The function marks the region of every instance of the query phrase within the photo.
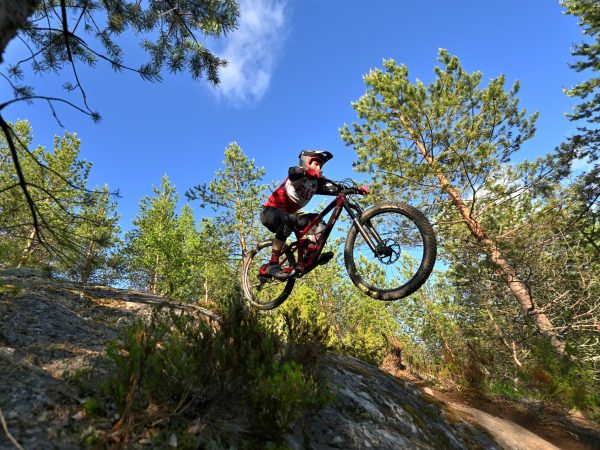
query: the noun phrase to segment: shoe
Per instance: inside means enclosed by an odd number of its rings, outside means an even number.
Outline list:
[[[327,263],[333,258],[334,254],[332,251],[326,251],[328,252],[323,252],[319,257],[317,263],[317,265],[323,265]]]
[[[278,280],[282,281],[287,280],[290,276],[290,274],[283,271],[279,263],[274,262],[270,262],[264,266],[263,265],[265,274],[270,276]]]

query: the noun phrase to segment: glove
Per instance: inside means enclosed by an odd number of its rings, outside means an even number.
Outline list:
[[[320,178],[320,172],[315,169],[309,168],[307,169],[305,169],[305,176],[309,178]]]

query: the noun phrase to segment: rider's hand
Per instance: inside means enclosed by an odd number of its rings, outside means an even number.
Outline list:
[[[305,176],[309,178],[320,178],[321,175],[319,171],[315,169],[311,168],[307,168],[309,169],[305,169]]]

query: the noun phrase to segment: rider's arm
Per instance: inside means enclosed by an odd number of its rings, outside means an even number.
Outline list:
[[[329,195],[336,196],[339,192],[339,188],[336,183],[328,179],[323,176],[321,176],[318,181],[317,189],[315,194],[322,195]]]
[[[305,171],[302,167],[298,166],[293,166],[288,168],[288,177],[291,181],[295,181],[305,176]]]

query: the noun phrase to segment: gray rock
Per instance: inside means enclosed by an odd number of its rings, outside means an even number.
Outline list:
[[[432,404],[431,399],[409,384],[393,377],[379,369],[352,357],[329,354],[326,363],[328,375],[336,394],[333,403],[316,414],[304,417],[286,438],[290,448],[303,448],[308,450],[349,449],[445,449],[498,448],[490,437],[465,422],[450,423],[441,404]]]
[[[51,274],[49,270],[22,267],[20,268],[8,268],[0,270],[0,276],[5,277],[30,277],[47,278],[51,278]]]

